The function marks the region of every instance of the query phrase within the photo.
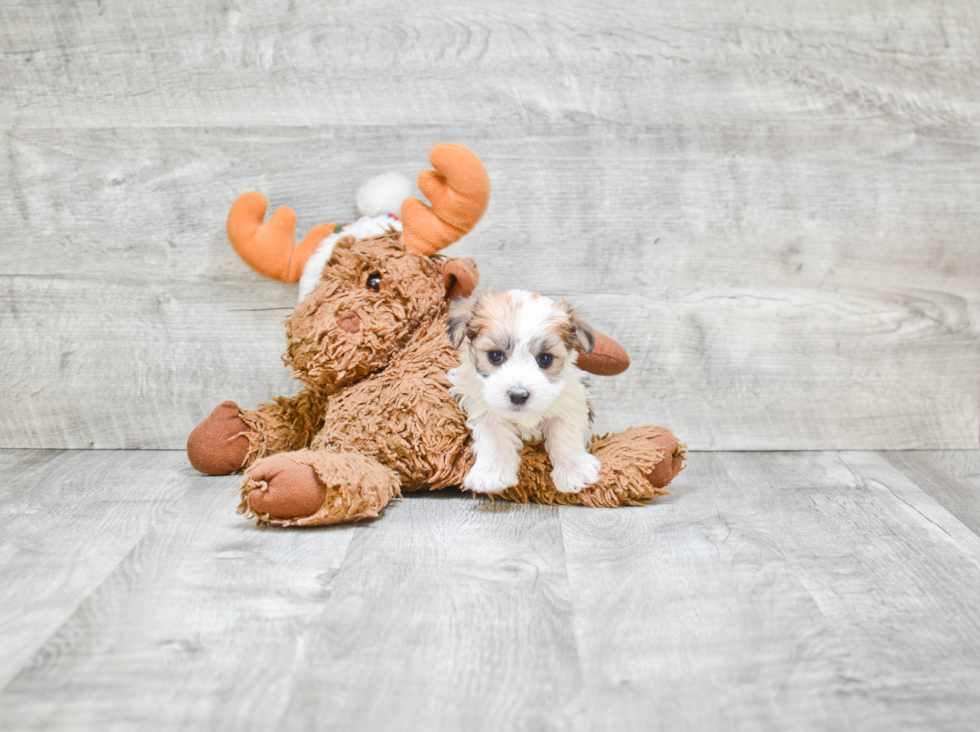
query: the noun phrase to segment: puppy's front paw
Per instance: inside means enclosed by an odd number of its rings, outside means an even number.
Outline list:
[[[586,487],[597,482],[599,477],[600,461],[589,453],[584,453],[571,460],[561,462],[554,466],[551,476],[557,490],[564,493],[578,493]]]
[[[518,484],[518,478],[516,472],[508,472],[497,465],[490,465],[482,464],[478,461],[469,472],[463,482],[464,488],[472,491],[484,493],[499,493]]]

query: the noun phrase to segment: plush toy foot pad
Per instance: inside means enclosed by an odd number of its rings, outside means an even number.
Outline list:
[[[252,485],[248,498],[252,508],[257,513],[265,514],[272,518],[291,518],[311,515],[320,508],[326,495],[326,488],[318,478],[313,468],[309,465],[298,463],[283,455],[274,455],[259,462],[250,470],[249,479]]]
[[[262,523],[305,526],[348,522],[377,516],[393,497],[400,496],[400,478],[396,473],[372,458],[358,454],[308,450],[277,454],[259,461],[250,468],[241,487],[242,501],[238,512],[252,514]]]
[[[216,407],[208,417],[193,430],[187,441],[187,453],[191,465],[201,472],[213,475],[226,475],[243,468],[248,452],[248,439],[245,435],[248,431],[248,427],[240,417],[237,404],[232,401],[226,401]]]
[[[645,475],[653,487],[659,489],[665,488],[677,475],[683,468],[685,460],[687,456],[686,447],[678,441],[676,437],[669,432],[656,437],[651,441],[661,447],[664,457]]]

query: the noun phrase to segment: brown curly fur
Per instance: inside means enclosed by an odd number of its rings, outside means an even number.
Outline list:
[[[241,411],[249,444],[244,468],[250,468],[267,456],[285,453],[292,461],[310,466],[327,491],[321,508],[310,516],[273,517],[254,510],[248,494],[265,486],[245,472],[240,509],[266,524],[301,525],[337,523],[373,516],[402,491],[460,485],[473,460],[465,417],[450,394],[447,372],[460,362],[445,333],[450,307],[443,272],[447,260],[438,255],[422,256],[404,252],[398,232],[365,240],[344,239],[337,243],[319,284],[287,318],[287,349],[283,357],[305,386],[300,394]],[[504,499],[522,502],[611,506],[642,504],[665,491],[647,478],[663,460],[673,459],[678,470],[686,451],[665,428],[641,427],[610,436],[592,438],[589,448],[603,464],[599,482],[578,494],[559,493],[550,480],[551,465],[542,444],[525,446],[519,485],[500,495]],[[354,332],[341,326],[342,316],[350,322],[353,313],[359,326]],[[382,277],[377,293],[367,285],[372,274]]]

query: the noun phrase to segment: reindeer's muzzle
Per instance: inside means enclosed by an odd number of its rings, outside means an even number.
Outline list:
[[[360,325],[360,319],[356,314],[350,311],[344,311],[338,318],[338,326],[343,330],[349,333],[355,333],[359,331]]]

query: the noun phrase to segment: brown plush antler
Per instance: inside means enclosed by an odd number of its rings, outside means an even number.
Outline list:
[[[490,195],[490,183],[488,174],[480,160],[472,151],[460,145],[443,142],[430,150],[430,161],[434,169],[421,171],[417,180],[418,187],[431,203],[431,208],[415,198],[406,199],[402,206],[403,233],[402,238],[406,251],[421,255],[429,256],[448,246],[470,231],[481,218],[487,207]]]
[[[268,220],[263,223],[267,207],[267,199],[263,194],[253,191],[241,195],[234,203],[229,212],[227,223],[228,236],[235,249],[244,261],[261,274],[286,283],[298,282],[302,274],[304,265],[322,240],[335,231],[335,223],[314,226],[298,246],[294,240],[296,215],[292,208],[285,206],[278,208]]]

